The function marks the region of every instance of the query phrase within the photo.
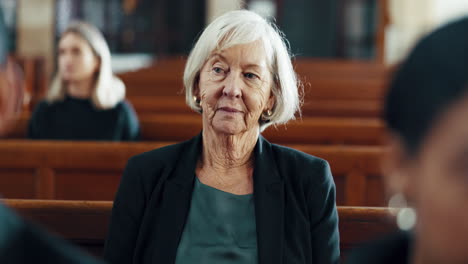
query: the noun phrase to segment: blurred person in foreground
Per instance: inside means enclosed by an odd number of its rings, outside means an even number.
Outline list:
[[[0,263],[13,264],[45,263],[56,264],[96,264],[100,262],[73,247],[69,243],[47,233],[40,228],[22,219],[0,203]],[[8,129],[20,112],[23,98],[22,81],[13,61],[7,59],[6,36],[6,31],[3,21],[2,12],[0,8],[0,138],[7,133]]]
[[[468,263],[468,17],[441,27],[420,41],[396,72],[390,85],[385,104],[385,118],[390,134],[387,152],[383,162],[384,179],[388,192],[393,195],[389,207],[401,207],[397,218],[400,229],[409,230],[388,237],[357,250],[351,255],[348,262],[357,264],[378,263],[394,263],[429,264],[433,263],[456,264]]]
[[[90,24],[83,22],[73,22],[62,34],[58,46],[58,71],[51,84],[45,100],[37,105],[29,124],[28,137],[33,139],[82,140],[133,141],[139,138],[139,124],[135,112],[129,103],[125,99],[125,86],[121,80],[112,73],[111,64],[111,56],[108,45],[99,30]]]
[[[0,8],[0,138],[6,135],[16,119],[22,110],[23,90],[23,77],[21,72],[12,59],[8,58],[8,34],[7,29],[4,23],[2,10]]]
[[[335,202],[335,186],[328,163],[324,160],[293,149],[273,144],[259,134],[270,125],[285,123],[294,117],[299,108],[298,84],[285,41],[275,26],[253,12],[242,10],[229,12],[217,18],[203,32],[189,55],[185,68],[184,81],[187,105],[202,115],[203,131],[191,140],[151,151],[131,158],[126,167],[115,199],[104,257],[111,263],[175,263],[179,264],[198,263],[260,263],[264,264],[287,263],[305,263],[324,264],[337,263],[340,257],[337,210]]]
[[[4,59],[0,64],[0,138],[6,136],[21,112],[22,108],[23,90],[23,76],[17,65],[10,59]]]

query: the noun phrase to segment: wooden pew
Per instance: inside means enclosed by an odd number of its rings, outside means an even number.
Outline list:
[[[304,86],[304,105],[302,109],[305,116],[362,117],[379,117],[381,112],[382,100],[385,93],[385,87],[391,70],[381,63],[362,61],[333,60],[302,58],[296,58],[293,63],[299,77]],[[126,84],[128,98],[134,105],[139,114],[152,113],[190,113],[184,102],[182,78],[185,64],[185,57],[163,59],[155,62],[152,66],[136,71],[118,74]],[[22,65],[25,71],[27,90],[31,95],[32,101],[28,109],[32,109],[37,102],[45,93],[47,85],[47,79],[44,75],[43,60],[39,58],[18,58],[18,62]]]
[[[180,95],[183,88],[183,75],[186,59],[183,57],[177,57],[175,58],[167,58],[155,61],[151,66],[135,71],[118,74],[118,75],[127,86],[127,96],[173,96]]]
[[[186,104],[184,95],[172,96],[166,96],[163,95],[159,96],[130,96],[126,98],[132,105],[139,116],[150,114],[196,114]]]
[[[0,193],[8,198],[20,198],[85,200],[112,200],[120,180],[120,176],[127,161],[130,157],[143,152],[170,144],[170,142],[165,143],[157,142],[132,144],[132,143],[81,142],[51,141],[2,141],[0,145],[1,152],[0,158]]]
[[[380,63],[361,61],[332,60],[300,58],[295,61],[295,68],[301,81],[304,83],[304,104],[302,108],[303,116],[369,117],[380,117],[389,74],[393,70]]]
[[[399,229],[396,225],[396,220],[390,211],[390,208],[386,207],[338,207],[340,240],[341,259],[344,260],[353,248],[359,247],[363,243],[368,242],[386,235]],[[394,209],[391,211],[395,211],[398,209]]]
[[[6,140],[0,142],[0,193],[9,198],[53,199],[68,200],[113,200],[124,167],[128,159],[134,155],[173,143],[174,142],[150,142],[128,143],[46,141]],[[380,174],[380,158],[383,152],[382,147],[348,146],[326,146],[301,144],[288,146],[325,159],[329,161],[337,188],[337,204],[341,205],[364,206],[385,206],[385,197]]]
[[[391,70],[381,63],[361,61],[331,60],[299,58],[294,61],[294,66],[304,87],[304,105],[302,109],[304,116],[365,117],[379,117],[381,112],[382,100],[385,93],[385,87]],[[134,72],[123,73],[119,75],[127,85],[127,92],[129,100],[133,103],[138,113],[160,113],[167,110],[178,112],[186,113],[187,109],[183,107],[184,102],[182,76],[185,64],[185,58],[169,58],[155,63],[150,67]],[[156,99],[161,96],[165,99],[162,102]]]
[[[112,202],[82,201],[35,200],[26,200],[4,199],[3,202],[8,206],[14,209],[17,213],[26,218],[43,226],[53,232],[83,248],[93,254],[101,256],[110,218]],[[364,242],[374,238],[396,230],[396,226],[387,208],[369,207],[338,207],[340,236],[340,247],[344,256],[353,248]]]
[[[262,134],[266,138],[275,143],[286,144],[328,144],[381,145],[384,140],[384,123],[376,119],[364,118],[324,118],[304,117],[304,118],[292,121],[285,125],[272,126],[266,129]],[[142,116],[140,120],[142,131],[142,140],[149,140],[179,141],[188,139],[202,130],[202,121],[200,115],[173,114],[154,114]]]
[[[382,98],[375,99],[363,98],[309,98],[307,95],[301,108],[302,115],[309,117],[365,117],[380,118],[383,102]],[[139,115],[150,114],[173,113],[183,113],[187,114],[192,113],[190,109],[185,103],[185,97],[181,95],[169,96],[171,95],[160,95],[162,96],[151,95],[141,96],[128,96],[127,100],[132,103],[136,111]],[[314,91],[308,93],[312,95],[321,92],[312,88],[306,86],[305,91]],[[336,93],[342,93],[342,91],[336,91]],[[343,85],[348,82],[344,81]]]
[[[276,127],[272,126],[263,132],[263,135],[272,142],[282,144],[335,144],[358,145],[381,145],[384,141],[384,126],[383,122],[377,119],[369,118],[334,118],[304,117],[304,118],[292,121],[285,125],[280,125]],[[181,141],[189,139],[200,132],[202,128],[201,115],[194,113],[189,114],[147,114],[139,117],[141,128],[141,141]],[[15,139],[24,139],[26,136],[26,132],[29,116],[28,114],[23,114],[18,120],[8,137]]]
[[[382,94],[382,85],[388,76],[390,69],[383,64],[370,61],[360,61],[307,58],[297,58],[292,62],[301,82],[307,85],[309,82],[313,88],[312,84],[330,81],[330,88],[336,84],[347,92],[344,94],[333,94],[332,90],[326,90],[324,95],[347,98],[379,98]],[[183,89],[183,74],[186,60],[182,57],[176,58],[166,58],[155,62],[149,67],[134,71],[119,74],[118,76],[127,84],[128,90],[127,94],[131,96],[140,95],[156,95],[160,96],[167,95],[174,96],[180,94]],[[352,88],[357,88],[359,90],[345,89],[355,83],[345,83],[344,80],[359,81],[355,84],[362,84]],[[328,87],[317,85],[325,89]],[[365,92],[362,97],[360,92]]]

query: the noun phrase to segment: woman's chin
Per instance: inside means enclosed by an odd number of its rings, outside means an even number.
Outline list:
[[[219,134],[232,135],[236,135],[241,133],[245,131],[245,126],[241,124],[238,124],[238,122],[228,121],[222,121],[220,122],[214,122],[212,125],[213,130],[217,133]]]
[[[239,129],[228,127],[219,127],[221,128],[217,128],[213,129],[219,134],[222,134],[230,136],[240,134],[242,131]]]
[[[69,82],[76,82],[77,80],[77,78],[73,75],[62,75],[62,81]]]

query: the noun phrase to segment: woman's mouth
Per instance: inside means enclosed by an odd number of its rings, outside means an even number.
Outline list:
[[[234,108],[228,107],[221,107],[217,109],[219,110],[230,113],[239,113],[243,112]]]

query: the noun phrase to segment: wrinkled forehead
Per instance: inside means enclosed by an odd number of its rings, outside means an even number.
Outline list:
[[[218,60],[230,64],[237,64],[242,67],[255,68],[259,70],[266,71],[270,71],[271,69],[268,57],[265,50],[263,42],[259,40],[253,42],[244,44],[238,44],[222,50],[214,50],[208,58],[208,61]]]
[[[248,66],[262,68],[267,71],[272,71],[272,58],[271,45],[268,45],[263,39],[259,38],[250,42],[236,41],[221,41],[211,52],[205,61],[209,61],[213,59],[219,59],[226,62],[233,62]],[[235,56],[228,56],[228,52],[234,48],[236,48]]]

